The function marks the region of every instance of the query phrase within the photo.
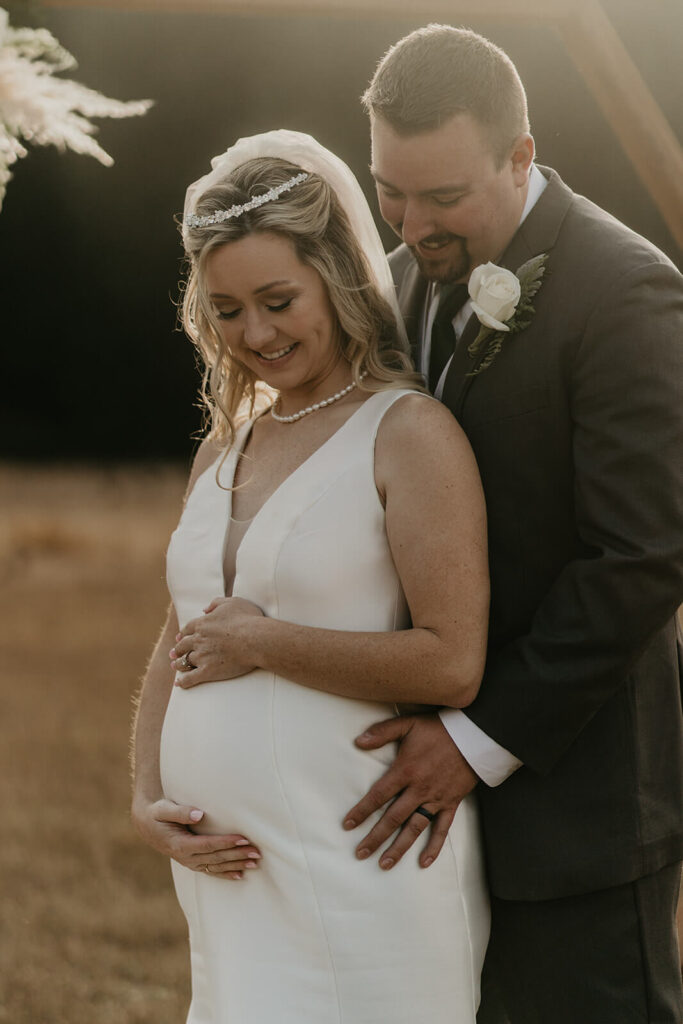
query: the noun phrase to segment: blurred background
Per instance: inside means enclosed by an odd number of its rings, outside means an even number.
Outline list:
[[[0,217],[0,289],[2,364],[0,414],[0,681],[4,709],[0,727],[0,780],[5,818],[0,857],[0,1021],[29,1024],[183,1021],[188,999],[184,925],[170,890],[168,866],[136,843],[127,822],[127,742],[132,700],[166,607],[163,553],[179,510],[185,477],[202,419],[195,398],[199,379],[191,346],[176,327],[176,306],[181,278],[181,249],[177,227],[186,185],[207,171],[209,159],[241,136],[282,126],[310,133],[351,164],[376,209],[370,176],[367,123],[359,99],[379,58],[400,36],[432,20],[465,24],[489,36],[512,56],[526,86],[539,163],[552,165],[567,183],[655,242],[680,266],[680,237],[642,182],[559,34],[547,18],[516,18],[517,2],[496,18],[464,18],[453,0],[451,17],[424,0],[378,4],[362,16],[339,5],[274,4],[276,10],[238,11],[192,3],[5,4],[13,24],[47,27],[79,61],[70,77],[119,100],[152,98],[154,105],[144,117],[100,122],[99,140],[116,161],[111,169],[72,153],[37,147],[15,165]],[[683,7],[678,0],[603,0],[602,7],[679,143],[683,140]]]

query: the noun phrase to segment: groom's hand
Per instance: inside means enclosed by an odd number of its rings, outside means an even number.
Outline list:
[[[344,821],[344,828],[350,830],[361,824],[373,813],[388,804],[384,814],[356,848],[356,854],[359,859],[369,858],[389,837],[396,836],[380,858],[380,866],[386,870],[394,866],[425,830],[430,829],[429,839],[419,858],[420,867],[426,868],[436,859],[442,848],[459,803],[477,784],[478,778],[453,742],[438,716],[438,714],[395,717],[374,725],[356,739],[356,745],[365,750],[376,749],[396,740],[400,745],[395,761],[385,774],[375,783],[362,800],[349,811]],[[431,821],[424,811],[434,816]]]

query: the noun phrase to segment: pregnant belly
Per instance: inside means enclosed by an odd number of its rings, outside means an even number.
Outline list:
[[[300,814],[337,834],[344,814],[367,790],[396,756],[393,744],[371,754],[354,747],[353,739],[369,725],[393,715],[393,707],[385,704],[352,700],[305,688],[259,670],[236,680],[205,684],[189,690],[173,688],[162,731],[160,757],[162,784],[167,798],[198,807],[206,812],[199,832],[245,832],[253,842],[265,844],[290,828]]]

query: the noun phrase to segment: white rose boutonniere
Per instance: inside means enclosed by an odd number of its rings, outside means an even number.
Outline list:
[[[519,279],[513,272],[490,263],[475,268],[469,280],[468,289],[473,310],[482,324],[497,331],[509,332],[510,328],[505,322],[515,311],[521,295],[521,285]]]
[[[501,349],[506,337],[522,330],[530,324],[535,311],[531,301],[541,286],[547,260],[547,254],[541,254],[521,265],[515,273],[491,263],[476,267],[470,277],[468,288],[473,310],[482,325],[476,338],[468,348],[468,353],[472,359],[477,355],[483,343],[488,340],[486,351],[478,367],[468,375],[477,375],[487,368]]]

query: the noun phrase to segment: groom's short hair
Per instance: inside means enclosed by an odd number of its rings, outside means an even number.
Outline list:
[[[497,162],[502,165],[516,137],[529,130],[526,94],[517,70],[506,53],[486,38],[470,30],[437,24],[430,24],[411,33],[390,48],[380,62],[362,100],[367,112],[383,119],[400,135],[408,136],[436,129],[456,114],[468,113],[487,131]]]

